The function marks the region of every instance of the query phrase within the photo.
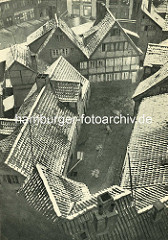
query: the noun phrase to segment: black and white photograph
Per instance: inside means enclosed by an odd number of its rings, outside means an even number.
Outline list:
[[[0,0],[0,240],[168,240],[168,0]]]

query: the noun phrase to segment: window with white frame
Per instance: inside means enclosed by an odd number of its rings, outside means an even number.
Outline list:
[[[80,62],[80,69],[87,69],[87,62],[86,61],[84,62]]]
[[[89,61],[89,68],[96,68],[96,61],[94,59],[93,61]]]
[[[61,56],[65,56],[69,55],[70,51],[70,49],[68,48],[62,48],[60,49],[51,49],[51,54],[52,58],[58,58],[56,57],[63,55]]]
[[[97,60],[97,68],[101,68],[105,66],[105,60],[103,59],[99,59],[101,60]]]
[[[114,58],[110,58],[112,59],[106,59],[106,65],[107,67],[111,67],[114,66]]]

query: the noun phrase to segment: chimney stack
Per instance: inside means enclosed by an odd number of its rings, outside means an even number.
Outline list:
[[[48,84],[49,82],[48,74],[38,74],[36,78],[36,81],[38,92],[40,92],[42,88]]]
[[[33,70],[37,72],[37,66],[36,55],[35,54],[31,54],[32,68]]]

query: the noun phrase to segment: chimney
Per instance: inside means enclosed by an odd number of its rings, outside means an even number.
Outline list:
[[[37,72],[37,66],[36,55],[32,53],[31,55],[32,69]]]
[[[107,209],[110,213],[111,212],[114,210],[115,204],[114,200],[110,194],[108,193],[110,192],[106,192],[98,196],[98,211],[100,215],[103,215],[103,211],[104,213]]]
[[[36,82],[38,91],[39,93],[43,87],[49,83],[49,79],[48,74],[38,74],[36,78]]]
[[[153,0],[148,0],[148,11],[151,12],[151,8],[153,3]]]

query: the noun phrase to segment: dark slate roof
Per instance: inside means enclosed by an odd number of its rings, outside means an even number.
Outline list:
[[[78,72],[66,59],[61,56],[61,57],[57,60],[49,67],[45,73],[48,74],[52,85],[52,83],[53,83],[56,95],[61,102],[65,102],[69,101],[72,102],[76,102],[79,98],[79,94],[81,93],[83,98],[86,93],[89,87],[89,81]]]
[[[146,66],[152,67],[154,65],[160,65],[158,66],[165,64],[168,60],[168,44],[161,44],[163,43],[159,44],[149,43],[147,49],[145,56],[144,63],[143,65]]]
[[[51,216],[50,216],[53,221],[57,220],[58,217],[66,218],[77,201],[83,200],[87,199],[90,195],[89,190],[85,184],[78,182],[72,180],[62,176],[57,173],[47,169],[37,163],[36,167],[36,171],[31,175],[29,179],[27,179],[25,183],[20,190],[20,194],[21,193],[25,195],[28,202],[32,205],[38,210],[42,210],[43,214],[47,215],[50,209]],[[43,206],[43,209],[40,208]]]
[[[61,126],[61,119],[60,123],[57,121],[53,123],[47,124],[37,124],[32,122],[32,124],[27,121],[23,126],[17,137],[5,163],[9,166],[23,175],[27,177],[30,175],[36,163],[40,163],[43,165],[53,169],[60,174],[63,173],[70,147],[73,133],[76,124],[75,121],[71,124],[66,124],[66,123]],[[28,118],[43,116],[50,119],[57,116],[57,119],[64,117],[74,117],[73,113],[65,108],[60,106],[57,98],[53,92],[49,89],[47,87],[43,87],[36,99],[29,113]]]
[[[128,153],[129,151],[131,169],[132,181],[132,185],[133,189],[136,189],[137,194],[142,196],[142,198],[148,198],[147,202],[152,200],[153,189],[157,190],[153,199],[160,198],[163,187],[168,185],[168,165],[166,164],[168,144],[167,140],[168,138],[168,127],[167,123],[168,117],[167,106],[168,98],[168,94],[163,94],[159,95],[146,98],[141,102],[138,113],[137,118],[142,117],[144,113],[146,117],[149,116],[152,118],[152,123],[145,123],[143,124],[136,121],[130,140],[124,163],[123,170],[121,185],[122,187],[130,189],[130,171]],[[168,193],[167,191],[163,191],[163,195]],[[149,192],[151,192],[151,200],[149,197]],[[145,197],[145,191],[147,196]]]
[[[151,76],[141,82],[140,82],[135,91],[132,98],[136,98],[141,96],[147,92],[147,91],[156,86],[160,83],[164,81],[168,78],[168,63],[166,63],[161,69]]]

